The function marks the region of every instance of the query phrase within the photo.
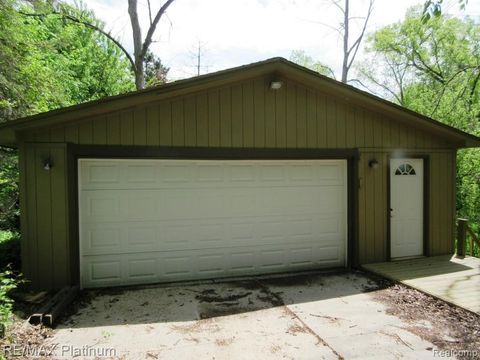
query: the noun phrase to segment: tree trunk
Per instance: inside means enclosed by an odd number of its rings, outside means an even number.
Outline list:
[[[344,19],[343,54],[342,73],[341,82],[343,83],[347,83],[348,74],[349,66],[348,68],[349,54],[349,47],[348,43],[349,39],[349,0],[345,0],[344,15]]]
[[[144,57],[142,40],[141,29],[139,22],[137,8],[137,0],[128,0],[128,12],[131,20],[133,40],[134,50],[134,57],[135,67],[134,71],[135,75],[135,82],[137,90],[145,89],[144,63]]]

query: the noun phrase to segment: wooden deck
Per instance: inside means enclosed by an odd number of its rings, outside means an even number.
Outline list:
[[[448,302],[474,312],[480,314],[480,258],[468,257],[461,259],[448,255],[396,261],[363,265],[364,269],[382,276],[389,279],[397,281]]]

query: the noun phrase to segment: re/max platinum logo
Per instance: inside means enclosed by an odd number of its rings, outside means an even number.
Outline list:
[[[7,357],[50,357],[54,356],[59,357],[89,357],[93,358],[110,357],[116,357],[116,349],[111,348],[107,348],[87,346],[78,347],[70,345],[61,345],[57,344],[45,345],[25,345],[12,344],[2,346],[3,354]]]

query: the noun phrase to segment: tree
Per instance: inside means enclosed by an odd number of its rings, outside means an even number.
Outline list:
[[[160,59],[154,54],[148,50],[145,56],[144,63],[145,83],[147,87],[153,86],[166,83],[167,79],[167,74],[169,69],[162,64]]]
[[[403,22],[391,25],[379,30],[368,38],[367,52],[369,56],[360,69],[362,83],[375,92],[420,113],[440,120],[450,125],[480,136],[480,26],[472,21],[443,16],[433,18],[426,22],[422,21],[423,9],[418,7],[409,10]],[[480,151],[476,149],[459,151],[457,161],[457,209],[460,215],[480,224],[480,176],[478,170],[480,166]]]
[[[335,79],[335,75],[332,69],[326,65],[316,60],[310,56],[303,50],[293,50],[290,56],[290,61],[314,71],[322,75],[330,77]]]
[[[144,39],[142,41],[141,29],[138,16],[137,4],[138,0],[128,0],[128,12],[131,20],[134,50],[134,62],[132,65],[135,75],[135,81],[137,89],[143,89],[145,86],[145,77],[144,70],[145,58],[147,55],[148,51],[153,39],[153,35],[160,20],[174,0],[167,0],[159,9],[154,18],[152,18],[152,11],[150,1],[147,0],[147,4],[149,13],[150,26]]]
[[[365,18],[361,18],[362,23],[359,34],[352,43],[351,39],[352,35],[351,30],[351,24],[352,20],[358,20],[358,17],[351,17],[350,10],[350,0],[331,0],[331,3],[341,12],[343,21],[340,26],[340,29],[337,29],[342,37],[343,43],[343,52],[342,69],[341,80],[344,84],[348,82],[348,75],[356,57],[362,41],[371,15],[373,11],[374,4],[374,0],[370,0]],[[341,4],[343,1],[343,7]]]
[[[428,0],[426,1],[425,1],[423,10],[422,19],[425,22],[429,20],[433,17],[439,17],[442,13],[442,8],[443,0]],[[461,9],[464,10],[468,2],[468,0],[458,0],[458,3]]]
[[[33,6],[22,1],[10,0],[3,0],[0,5],[0,122],[6,121],[20,117],[71,105],[125,92],[135,88],[129,62],[115,44],[95,30],[66,21],[60,17],[23,16],[20,12],[32,12]],[[15,229],[18,225],[18,175],[16,151],[0,148],[0,229]],[[65,10],[77,17],[88,20],[99,27],[103,26],[92,13],[84,8],[71,7]],[[48,1],[38,0],[34,2],[35,11],[53,11],[52,5]]]
[[[146,87],[145,66],[147,56],[151,62],[153,55],[148,51],[153,41],[153,36],[156,30],[158,24],[174,0],[166,0],[156,13],[155,17],[152,17],[152,8],[149,0],[147,2],[150,24],[144,39],[142,36],[142,32],[138,15],[138,0],[128,0],[128,12],[131,22],[134,52],[132,56],[123,45],[108,32],[104,30],[103,24],[97,20],[93,21],[87,17],[81,16],[81,14],[71,12],[72,7],[62,2],[55,3],[46,11],[39,12],[39,8],[44,9],[34,4],[33,8],[34,12],[22,12],[23,15],[44,19],[52,16],[61,18],[66,21],[92,29],[107,38],[121,50],[130,63],[132,71],[135,77],[135,84],[137,89],[142,89]],[[164,68],[160,72],[168,72],[168,69]]]

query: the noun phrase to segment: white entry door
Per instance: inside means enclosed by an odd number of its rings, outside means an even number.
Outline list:
[[[424,182],[424,164],[423,159],[401,158],[397,158],[390,161],[390,188],[391,193],[390,204],[391,208],[390,212],[391,220],[391,258],[418,256],[423,255],[423,236],[424,220],[423,216]]]
[[[221,277],[344,266],[346,258],[347,220],[347,160],[128,160],[85,159],[79,161],[80,249],[81,283],[82,287],[97,287]]]

